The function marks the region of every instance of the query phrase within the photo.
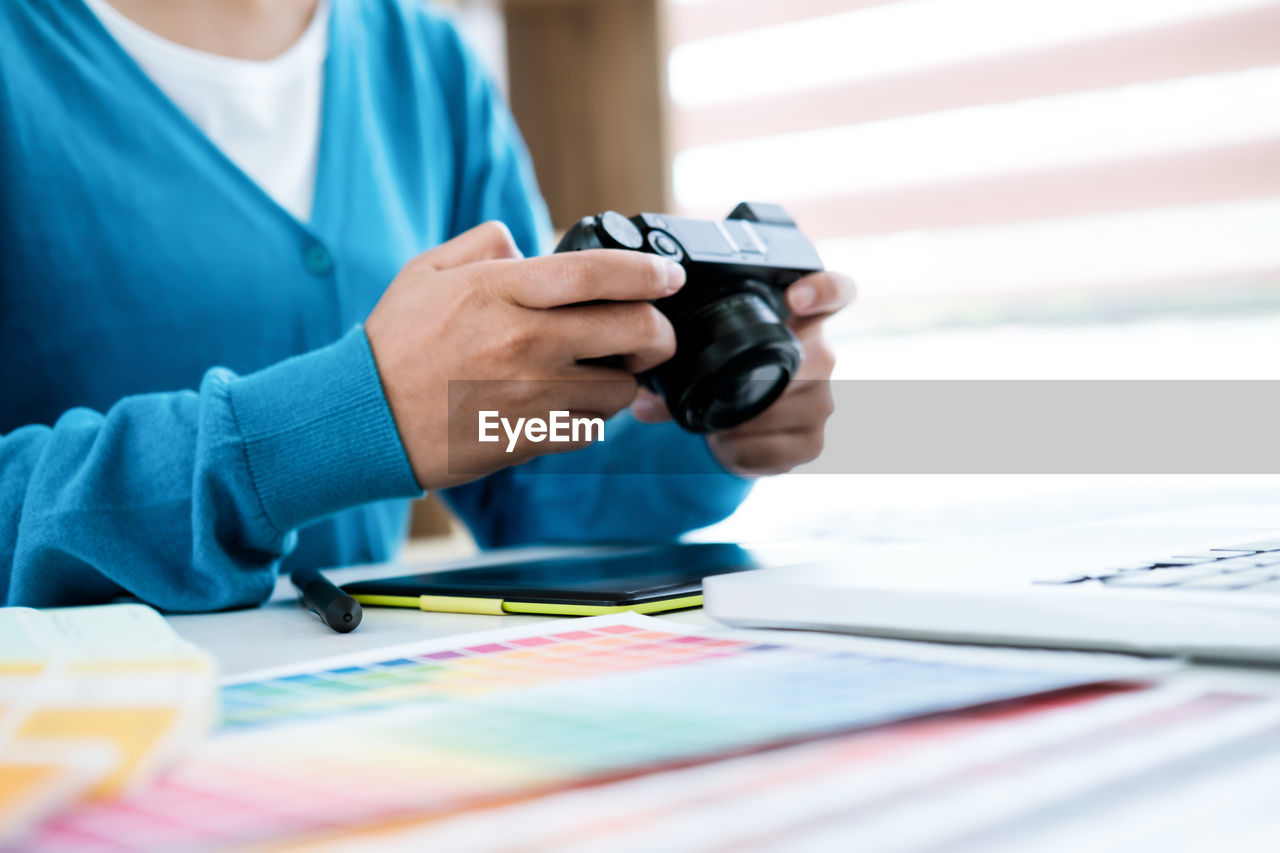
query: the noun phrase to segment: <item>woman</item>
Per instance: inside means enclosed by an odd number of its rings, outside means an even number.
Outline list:
[[[598,288],[631,281],[604,309],[558,309],[574,328],[529,336],[559,365],[588,323],[633,338],[632,370],[670,354],[671,334],[638,309],[665,275],[629,254],[572,262],[564,256],[518,261],[543,249],[549,228],[526,153],[508,113],[447,19],[409,0],[183,0],[8,0],[0,8],[0,384],[0,602],[41,606],[100,601],[126,593],[176,611],[220,608],[264,601],[282,564],[324,566],[388,559],[403,536],[407,499],[440,487],[482,544],[669,537],[727,516],[750,488],[742,474],[784,469],[814,455],[829,403],[813,394],[783,400],[745,432],[708,443],[668,425],[645,426],[621,417],[608,444],[503,470],[464,486],[444,474],[445,378],[499,376],[514,360],[508,329],[549,329],[554,305],[532,305],[516,291],[540,293],[570,278]],[[812,292],[805,335],[810,375],[827,377],[831,364],[818,336],[819,319],[848,300],[847,280],[821,275],[794,294]],[[701,477],[581,477],[649,459]],[[483,301],[459,296],[491,290],[504,296]]]

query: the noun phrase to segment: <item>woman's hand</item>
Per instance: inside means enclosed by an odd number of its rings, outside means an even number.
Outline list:
[[[742,476],[762,476],[783,473],[818,457],[823,447],[825,423],[835,408],[829,383],[836,359],[823,338],[823,324],[826,319],[852,302],[855,295],[854,283],[849,277],[833,272],[821,272],[807,276],[787,289],[786,298],[792,315],[787,324],[802,344],[803,359],[795,377],[785,392],[770,408],[746,423],[708,436],[708,446],[726,469]],[[632,412],[638,420],[651,423],[669,420],[670,416],[661,398],[643,390],[632,405]]]
[[[502,443],[480,443],[476,434],[477,412],[490,409],[504,416],[541,415],[561,409],[579,416],[607,418],[632,403],[637,389],[634,376],[671,358],[676,345],[673,327],[650,302],[673,294],[685,283],[684,269],[659,256],[618,250],[585,251],[524,260],[504,225],[492,221],[414,258],[395,278],[364,325],[392,413],[419,485],[425,489],[449,487],[546,453],[577,449],[588,441],[553,444],[521,440],[511,453]],[[582,362],[610,355],[624,356],[616,367]]]

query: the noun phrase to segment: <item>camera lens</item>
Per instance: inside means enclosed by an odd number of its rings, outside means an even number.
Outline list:
[[[752,407],[771,395],[779,383],[784,383],[790,379],[787,372],[777,364],[765,364],[749,370],[738,379],[736,387],[727,384],[725,389],[712,403],[713,407],[729,410],[739,410]]]
[[[777,291],[757,282],[746,282],[738,289],[672,315],[678,346],[676,356],[643,378],[649,387],[662,394],[675,420],[687,429],[697,432],[712,432],[737,426],[763,411],[782,394],[798,366],[802,355],[798,342],[784,324],[774,303]]]

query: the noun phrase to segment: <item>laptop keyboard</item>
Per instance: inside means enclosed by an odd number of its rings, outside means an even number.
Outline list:
[[[1280,538],[1225,546],[1204,551],[1175,555],[1147,562],[1116,566],[1098,572],[1069,574],[1039,579],[1034,583],[1047,585],[1098,584],[1122,588],[1161,588],[1203,591],[1236,591],[1259,594],[1280,594]]]

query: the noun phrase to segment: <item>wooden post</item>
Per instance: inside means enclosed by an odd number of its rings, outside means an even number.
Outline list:
[[[563,229],[584,216],[613,208],[628,215],[642,211],[661,211],[670,209],[670,158],[667,127],[665,56],[660,0],[504,0],[511,106],[531,151],[542,190],[556,226]]]

